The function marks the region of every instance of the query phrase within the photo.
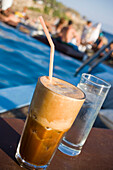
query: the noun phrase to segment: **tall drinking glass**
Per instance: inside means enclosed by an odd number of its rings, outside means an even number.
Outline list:
[[[85,142],[92,127],[102,105],[104,101],[111,86],[110,84],[101,79],[90,74],[87,74],[83,73],[81,78],[80,82],[77,87],[79,87],[86,95],[86,99],[76,119],[71,128],[66,134],[63,138],[62,142],[59,146],[59,150],[64,153],[70,156],[75,156],[79,154],[80,154],[82,148]],[[73,136],[71,135],[74,134]]]
[[[65,132],[70,128],[74,121],[85,99],[85,96],[83,92],[78,88],[62,80],[56,78],[52,78],[52,82],[50,82],[49,78],[45,76],[39,78],[33,97],[29,111],[29,114],[26,120],[24,129],[19,143],[18,146],[16,154],[16,158],[22,167],[25,167],[29,169],[46,169],[56,150]]]

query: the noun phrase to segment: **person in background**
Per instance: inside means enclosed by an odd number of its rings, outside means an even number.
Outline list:
[[[1,5],[1,9],[0,10],[1,14],[6,15],[6,17],[9,13],[11,7],[13,3],[13,0],[0,0]]]
[[[15,12],[15,16],[21,20],[21,22],[25,23],[24,22],[28,19],[27,13],[26,15],[27,7],[24,7],[22,12],[18,11]]]
[[[92,27],[92,22],[91,21],[87,21],[86,25],[84,26],[83,31],[81,37],[81,43],[84,44],[85,44],[87,40],[87,36],[89,32],[90,34]]]
[[[61,32],[62,28],[66,25],[66,20],[64,18],[60,18],[59,22],[56,24],[56,35],[57,35]]]
[[[107,59],[109,64],[112,64],[113,66],[113,42],[106,48],[105,48],[104,52],[101,53],[99,57],[100,57],[100,58],[105,56],[105,55],[109,54]],[[111,52],[110,54],[108,53]]]
[[[76,40],[76,45],[77,47],[80,43],[80,38],[77,33],[73,27],[73,23],[70,19],[67,26],[62,28],[61,32],[59,34],[62,41],[67,43],[71,45],[75,45],[73,44],[72,43],[73,38],[77,39]]]
[[[64,26],[66,25],[66,20],[64,18],[60,18],[58,22],[55,24],[51,23],[47,21],[45,21],[47,27],[52,36],[57,37],[59,36],[59,34]]]
[[[105,37],[103,32],[100,32],[99,36],[96,42],[93,44],[92,48],[95,52],[102,48],[103,45],[107,45],[108,41],[106,37]]]
[[[110,46],[111,53],[109,63],[113,65],[113,43],[111,43]]]
[[[1,0],[0,16],[0,21],[5,22],[5,23],[15,27],[16,26],[17,26],[20,21],[19,19],[15,17],[15,15],[11,12],[10,7],[12,6],[13,0]]]

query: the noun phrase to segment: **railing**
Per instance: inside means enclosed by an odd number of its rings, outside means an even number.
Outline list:
[[[113,50],[111,51],[110,51],[102,57],[95,63],[91,66],[90,67],[88,70],[88,74],[89,73],[97,66],[102,62],[108,58],[109,58],[109,57],[113,51]]]
[[[76,77],[78,73],[87,65],[91,64],[94,60],[98,58],[101,52],[102,53],[104,50],[105,52],[105,49],[109,47],[112,42],[113,44],[113,41],[111,41],[111,42],[107,44],[107,45],[103,47],[98,51],[90,58],[87,59],[80,67],[76,69],[75,75]],[[95,67],[99,64],[101,64],[99,63],[105,60],[112,52],[111,50],[110,52],[109,52],[103,57],[98,61],[101,61],[97,63],[93,65],[96,65],[93,67],[92,65],[89,69],[88,72],[91,72],[94,67]]]

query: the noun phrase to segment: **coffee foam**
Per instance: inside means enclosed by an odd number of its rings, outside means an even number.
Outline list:
[[[61,131],[65,131],[66,132],[70,127],[71,121],[72,123],[72,118],[70,118],[66,121],[65,119],[57,120],[53,120],[55,121],[50,122],[45,118],[43,118],[39,116],[38,115],[38,120],[37,120],[42,126],[46,128],[49,127],[49,128]]]
[[[49,77],[45,77],[45,76],[40,78],[38,83],[34,94],[34,98],[31,104],[30,111],[30,115],[35,118],[36,121],[46,128],[47,127],[57,130],[62,131],[66,131],[70,128],[76,117],[84,101],[84,93],[76,87],[62,80],[56,78],[52,78],[52,84],[48,78]]]
[[[44,77],[40,77],[42,78],[40,79],[43,85],[56,93],[69,97],[77,99],[81,99],[84,98],[84,94],[80,89],[73,85],[67,82],[60,79],[58,79],[54,77],[52,77],[52,81],[50,82],[49,78],[46,76],[42,76]]]

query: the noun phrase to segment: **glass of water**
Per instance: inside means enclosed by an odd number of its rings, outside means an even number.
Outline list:
[[[86,99],[74,123],[71,128],[65,135],[58,149],[65,154],[69,155],[70,156],[75,156],[79,154],[80,154],[82,148],[86,140],[93,125],[95,120],[104,101],[111,86],[110,84],[103,80],[97,77],[90,74],[83,73],[79,84],[76,86],[79,87],[86,95]],[[73,134],[75,135],[72,135]]]

